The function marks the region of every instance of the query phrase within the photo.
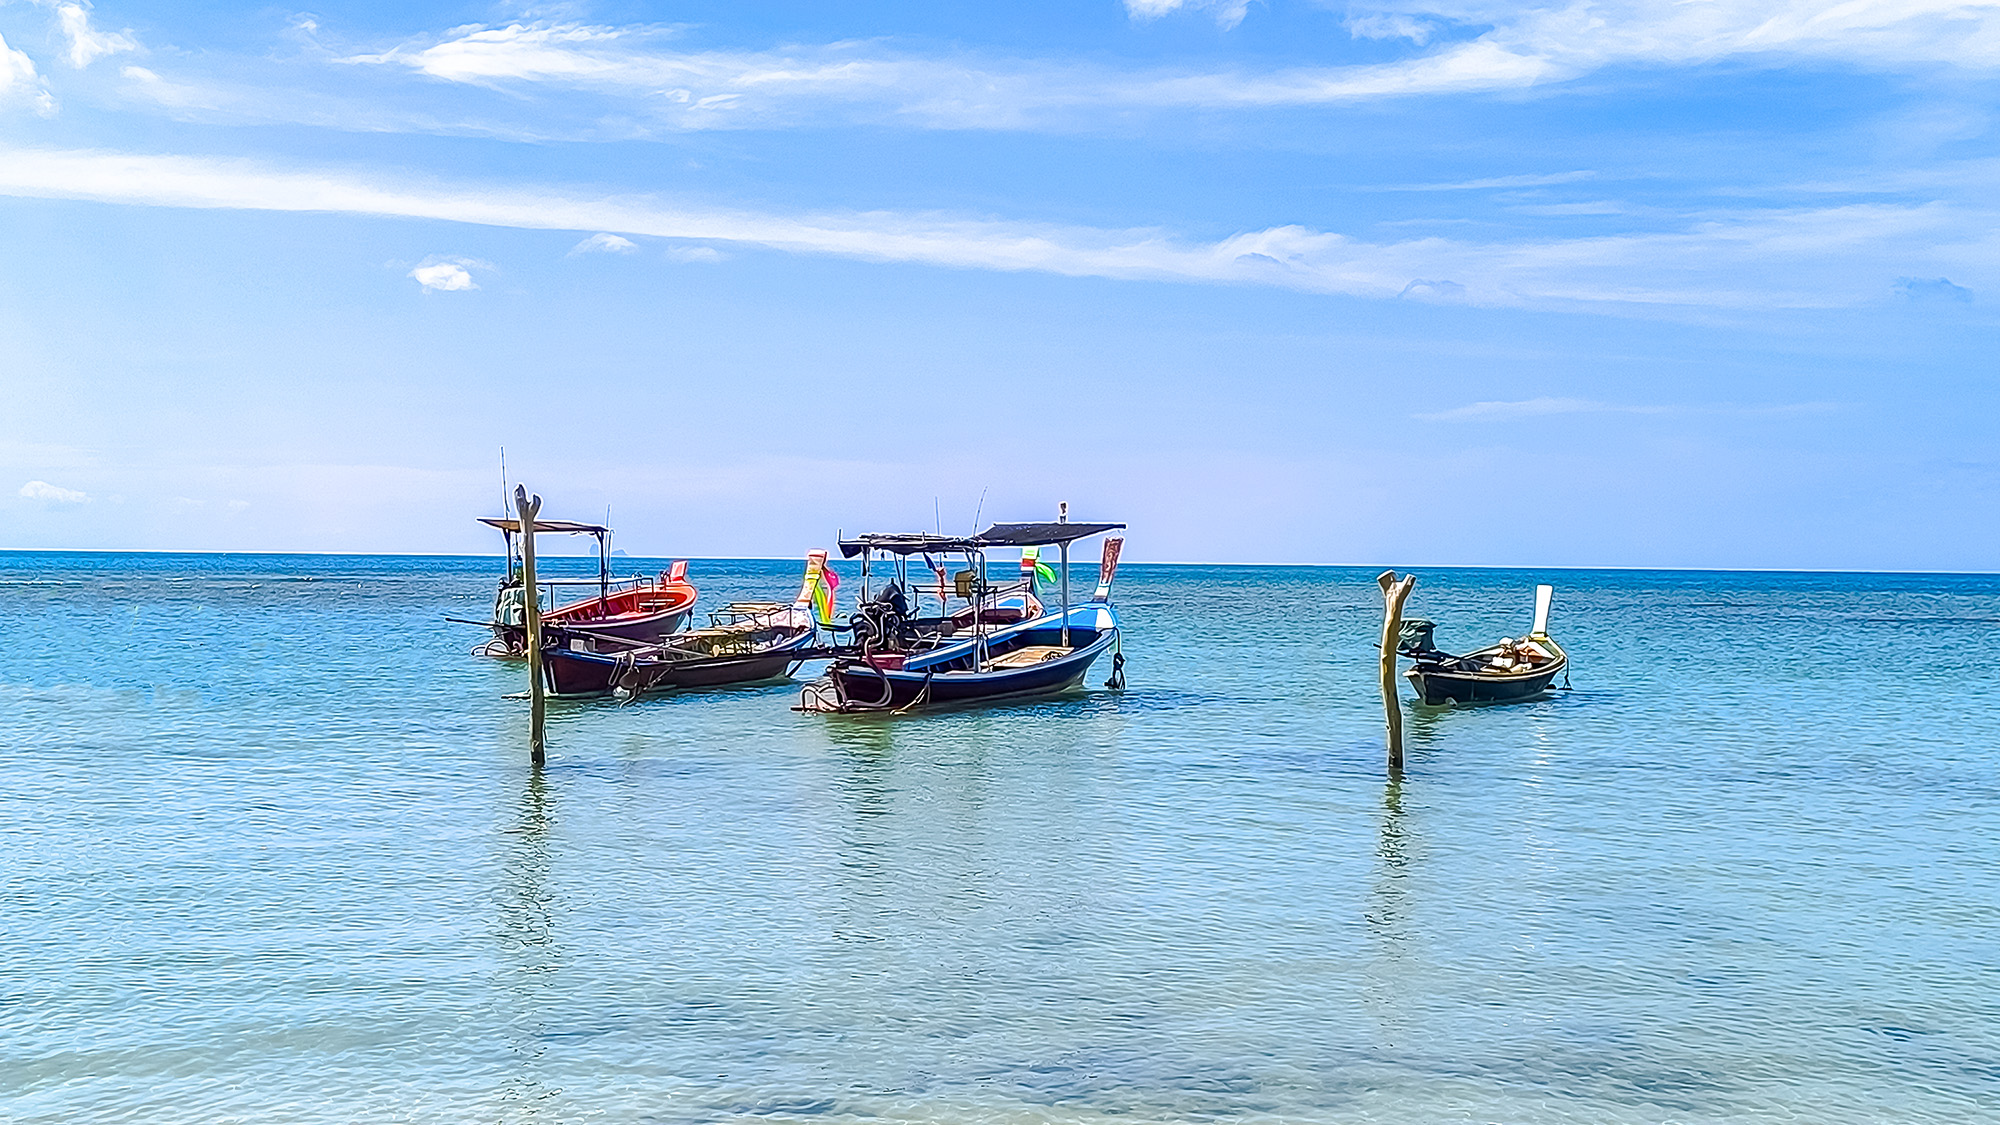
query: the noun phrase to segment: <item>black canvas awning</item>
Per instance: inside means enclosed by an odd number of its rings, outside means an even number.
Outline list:
[[[1003,546],[1018,547],[1063,544],[1109,531],[1126,528],[1124,523],[1091,523],[1046,522],[996,524],[975,538],[981,546]]]
[[[876,551],[900,555],[923,553],[951,553],[999,547],[1019,547],[1061,544],[1126,527],[1124,523],[1081,523],[1050,522],[995,524],[983,533],[969,538],[926,533],[891,533],[862,535],[839,543],[843,557],[854,557],[865,551]]]
[[[946,553],[970,550],[980,545],[968,538],[925,533],[877,533],[840,541],[839,546],[843,556],[851,558],[869,550],[904,555],[923,553]]]

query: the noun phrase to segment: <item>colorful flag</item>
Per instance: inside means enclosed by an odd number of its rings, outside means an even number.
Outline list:
[[[835,592],[839,584],[838,576],[829,568],[822,568],[814,590],[813,599],[816,615],[821,624],[832,624],[835,605]]]
[[[1035,588],[1037,579],[1054,585],[1058,577],[1054,569],[1041,562],[1039,556],[1039,547],[1023,547],[1021,563],[1023,577],[1029,584],[1031,590]]]

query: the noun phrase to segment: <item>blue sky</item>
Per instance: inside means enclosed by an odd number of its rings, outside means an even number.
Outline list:
[[[1554,3],[1115,0],[1012,4],[331,4],[312,7],[0,1],[0,547],[454,552],[497,547],[470,518],[499,507],[499,450],[558,516],[612,515],[632,553],[793,555],[846,531],[1041,517],[1066,498],[1080,517],[1130,520],[1134,559],[1352,563],[2000,569],[1995,308],[2000,3]]]

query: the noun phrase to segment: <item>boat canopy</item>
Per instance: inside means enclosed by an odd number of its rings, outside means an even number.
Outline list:
[[[607,535],[611,529],[605,526],[571,521],[537,519],[533,522],[536,533],[557,533]],[[518,534],[520,530],[520,521],[514,518],[496,517],[477,517],[479,522],[508,533]]]
[[[1126,528],[1125,523],[1094,523],[1041,522],[996,524],[975,538],[981,546],[1000,546],[1019,547],[1064,544],[1108,531]]]
[[[1064,544],[1104,532],[1127,527],[1122,523],[1085,523],[1048,522],[995,524],[977,536],[961,537],[927,533],[875,533],[839,541],[842,556],[851,558],[865,551],[876,551],[906,556],[921,553],[951,553],[999,547],[1019,547]]]
[[[843,557],[851,558],[866,551],[877,551],[906,556],[919,553],[948,553],[972,550],[982,546],[976,539],[927,533],[872,533],[840,541],[839,546]]]

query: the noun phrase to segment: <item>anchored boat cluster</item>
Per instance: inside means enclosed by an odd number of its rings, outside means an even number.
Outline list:
[[[698,595],[681,560],[656,577],[612,578],[609,526],[537,518],[541,499],[516,488],[514,517],[481,518],[505,536],[508,566],[486,626],[494,636],[476,654],[529,661],[534,717],[530,740],[540,761],[542,698],[610,695],[627,699],[647,692],[758,683],[789,678],[806,660],[827,660],[823,676],[803,686],[796,711],[894,713],[1063,692],[1077,687],[1100,657],[1110,656],[1110,689],[1125,686],[1119,618],[1110,598],[1122,546],[1121,523],[1069,522],[1065,503],[1054,523],[996,523],[979,534],[875,533],[839,541],[842,557],[861,560],[853,613],[837,620],[839,578],[828,566],[829,551],[809,552],[800,589],[792,602],[732,602],[711,613],[706,627],[686,628]],[[1533,627],[1527,635],[1458,656],[1436,648],[1432,622],[1400,616],[1416,578],[1385,572],[1379,579],[1385,598],[1381,676],[1392,769],[1401,765],[1401,716],[1396,683],[1399,655],[1413,662],[1402,675],[1429,706],[1508,702],[1540,697],[1568,667],[1568,654],[1547,634],[1553,587],[1538,586]],[[535,537],[550,533],[594,536],[601,563],[596,579],[546,579],[535,576]],[[1097,584],[1087,599],[1072,598],[1069,561],[1073,544],[1103,535]],[[594,585],[595,594],[563,604],[560,591]],[[1052,546],[1060,562],[1051,570],[1040,553]],[[996,580],[991,552],[1007,552]],[[1004,571],[1018,560],[1017,577]]]
[[[977,535],[868,534],[839,542],[842,557],[861,559],[855,610],[844,620],[836,619],[838,580],[823,549],[807,554],[803,583],[792,602],[733,602],[710,614],[707,627],[686,629],[697,595],[681,561],[656,577],[612,578],[609,527],[533,518],[539,503],[517,490],[518,517],[482,518],[506,538],[508,570],[495,599],[490,639],[476,654],[531,661],[532,695],[629,697],[652,691],[758,683],[787,678],[806,660],[828,660],[823,676],[804,687],[797,710],[841,712],[895,712],[1057,693],[1077,687],[1097,660],[1110,653],[1113,687],[1124,686],[1118,615],[1109,600],[1123,539],[1104,539],[1096,587],[1086,600],[1073,601],[1068,562],[1073,543],[1125,528],[1123,523],[1072,523],[1066,505],[1055,523],[997,523]],[[600,567],[597,579],[545,579],[533,575],[534,536],[545,533],[591,535],[599,541]],[[562,605],[561,589],[594,585],[595,594]],[[1053,571],[1042,559],[1041,551],[1053,546],[1060,559]],[[1014,563],[1018,552],[1018,577],[993,572]],[[1011,556],[996,563],[988,555],[997,549]]]

